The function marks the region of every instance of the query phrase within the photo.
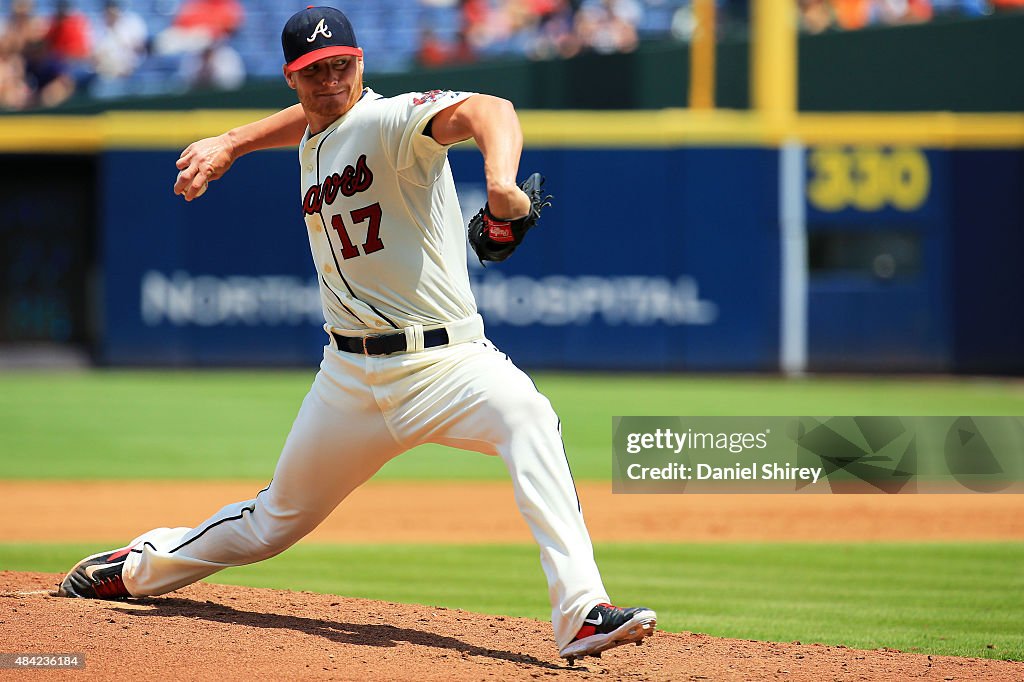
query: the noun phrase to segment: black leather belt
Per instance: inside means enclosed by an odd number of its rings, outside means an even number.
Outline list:
[[[384,334],[371,334],[360,337],[343,336],[332,331],[331,334],[340,350],[347,352],[372,356],[383,356],[407,350],[407,344],[404,332]],[[445,328],[423,331],[424,349],[446,345],[450,342],[448,332]]]

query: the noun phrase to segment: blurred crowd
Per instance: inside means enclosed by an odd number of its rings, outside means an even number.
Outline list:
[[[121,85],[150,57],[169,56],[174,69],[164,75],[184,89],[239,87],[245,80],[245,63],[228,42],[244,21],[244,10],[239,0],[186,0],[178,5],[169,25],[154,35],[143,17],[125,6],[121,0],[103,0],[100,16],[91,19],[78,8],[73,0],[57,0],[50,15],[38,14],[33,0],[12,0],[8,14],[0,25],[0,107],[14,110],[58,105],[76,92],[87,92],[99,96],[116,96],[124,93]]]
[[[802,30],[812,33],[820,33],[829,30],[856,30],[875,25],[888,25],[926,22],[940,16],[960,16],[973,17],[989,15],[995,12],[1024,10],[1024,0],[799,0]]]
[[[669,0],[655,2],[635,0],[460,0],[423,0],[425,4],[437,6],[458,5],[460,25],[453,41],[440,39],[430,24],[422,26],[418,60],[424,66],[463,62],[505,55],[542,59],[574,56],[585,50],[603,53],[629,52],[636,48],[640,38],[641,23],[648,5],[669,6]]]
[[[420,64],[431,65],[463,62],[506,54],[538,59],[573,56],[586,50],[601,53],[627,52],[634,49],[641,38],[670,36],[689,41],[696,27],[693,0],[420,0],[425,5],[458,7],[461,19],[459,30],[452,40],[440,40],[430,24],[423,27],[418,55]],[[829,30],[856,30],[870,26],[924,22],[939,16],[977,17],[1003,11],[1024,10],[1024,0],[794,0],[799,8],[801,30],[816,34]],[[717,29],[722,35],[744,35],[749,29],[750,0],[715,0]]]
[[[203,0],[0,0],[0,108],[16,110],[57,105],[78,92],[98,98],[171,93],[199,89],[235,89],[251,78],[279,77],[281,65],[278,43],[280,28],[296,6],[267,0]],[[370,71],[401,71],[413,65],[436,66],[505,57],[539,59],[565,58],[588,52],[607,54],[633,51],[642,40],[670,38],[689,40],[696,24],[691,0],[327,0],[348,12],[367,55]],[[873,25],[920,22],[943,16],[979,16],[1007,10],[1024,10],[1024,0],[791,0],[797,3],[804,32],[858,29]],[[719,35],[744,35],[748,29],[750,0],[715,0]]]

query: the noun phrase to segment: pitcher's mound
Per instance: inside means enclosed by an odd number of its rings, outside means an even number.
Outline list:
[[[535,680],[554,676],[575,680],[906,680],[1003,680],[1024,678],[1024,663],[906,654],[890,650],[862,651],[830,646],[769,643],[724,639],[689,633],[658,633],[639,647],[628,645],[606,652],[601,659],[585,658],[570,669],[556,654],[549,624],[528,619],[485,615],[437,607],[389,603],[318,594],[206,584],[193,585],[170,596],[115,602],[58,598],[51,593],[62,575],[0,572],[0,621],[3,625],[3,653],[48,654],[84,654],[85,669],[65,671],[61,678],[77,680],[146,679],[200,680],[297,679],[366,680]]]

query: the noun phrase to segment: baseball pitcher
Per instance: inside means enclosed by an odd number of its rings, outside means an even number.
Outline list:
[[[438,443],[501,457],[510,472],[516,502],[538,545],[549,590],[555,639],[561,656],[573,660],[653,635],[657,616],[651,609],[612,607],[599,573],[562,444],[559,418],[528,377],[488,340],[470,288],[466,262],[466,233],[447,156],[450,145],[473,138],[483,155],[488,201],[469,225],[469,242],[480,260],[502,261],[515,251],[549,202],[539,173],[516,184],[523,135],[511,103],[482,94],[436,90],[387,98],[363,86],[363,56],[350,22],[341,11],[313,6],[293,15],[283,29],[284,76],[300,104],[261,120],[191,145],[181,155],[175,191],[191,202],[227,171],[234,159],[255,149],[298,144],[302,217],[319,283],[327,340],[320,369],[295,419],[270,484],[249,500],[228,505],[194,528],[160,528],[142,534],[123,548],[86,557],[71,570],[57,589],[61,596],[112,599],[164,594],[227,568],[263,560],[282,552],[314,529],[347,495],[397,455],[422,443]]]

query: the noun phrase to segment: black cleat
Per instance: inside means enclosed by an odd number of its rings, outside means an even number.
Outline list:
[[[599,657],[602,652],[615,647],[629,643],[641,644],[643,639],[653,635],[657,620],[656,612],[644,607],[621,608],[608,604],[599,604],[590,611],[575,639],[560,651],[559,656],[567,659],[568,665],[572,666],[577,658],[588,656]]]
[[[122,572],[125,560],[130,552],[130,547],[104,552],[87,557],[74,566],[59,585],[56,594],[63,597],[103,599],[115,600],[128,598],[132,596],[123,585]]]

